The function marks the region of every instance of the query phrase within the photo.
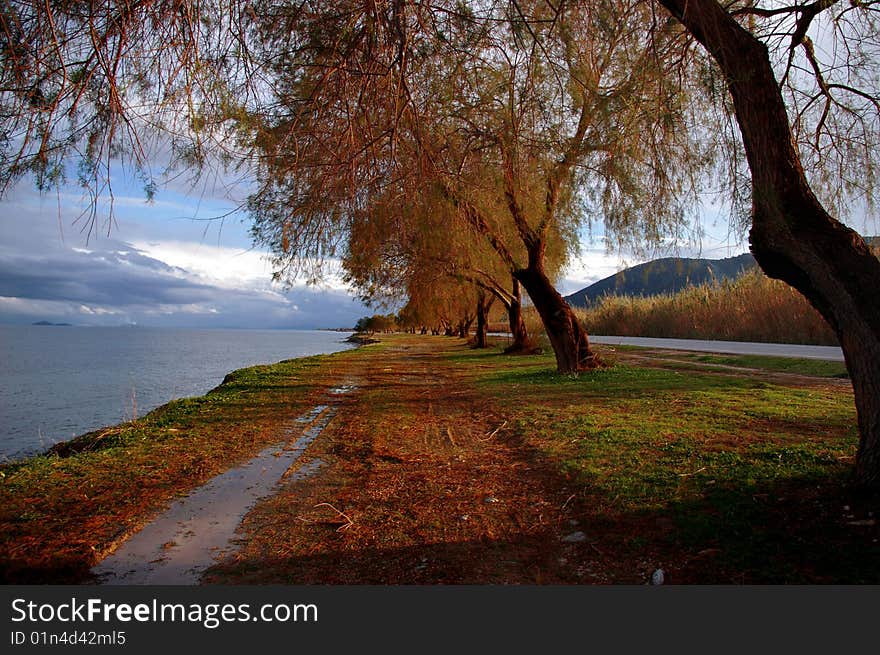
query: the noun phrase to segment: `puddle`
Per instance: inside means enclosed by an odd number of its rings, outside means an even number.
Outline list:
[[[325,465],[324,461],[318,458],[317,458],[303,465],[296,470],[285,474],[284,479],[288,481],[301,481],[312,477],[321,468]]]
[[[318,416],[329,406],[325,405],[318,405],[312,409],[312,410],[301,416],[296,419],[294,423],[309,423],[313,421]],[[288,430],[287,432],[288,434],[294,430]]]
[[[294,421],[284,434],[288,440],[299,434],[295,441],[274,445],[265,449],[245,464],[217,476],[185,497],[174,502],[166,512],[132,536],[115,551],[92,569],[102,584],[198,585],[201,574],[219,558],[237,548],[232,542],[236,529],[245,515],[259,499],[271,493],[306,449],[321,433],[336,413],[335,407],[320,404]],[[289,480],[302,480],[314,475],[324,462],[316,458],[289,474]]]

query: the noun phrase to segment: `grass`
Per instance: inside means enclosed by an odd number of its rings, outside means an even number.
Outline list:
[[[512,365],[497,355],[450,354],[452,361],[481,365],[474,381],[484,396],[501,402],[513,436],[555,463],[576,488],[568,507],[580,525],[592,525],[597,548],[615,552],[617,561],[653,561],[676,582],[798,583],[817,582],[877,583],[880,579],[878,532],[872,521],[880,506],[876,496],[863,496],[849,486],[857,439],[851,390],[847,387],[767,383],[750,371],[701,372],[637,367],[624,364],[575,376],[556,376],[549,356],[525,358]],[[692,355],[698,360],[728,366],[744,366],[809,375],[838,376],[842,365],[806,360]]]
[[[632,359],[631,355],[650,360],[652,366],[676,370],[682,373],[689,371],[698,371],[722,373],[737,373],[729,369],[746,369],[808,377],[842,379],[849,379],[849,374],[844,362],[840,361],[765,355],[710,354],[679,351],[672,351],[664,348],[624,345],[615,345],[604,353],[606,361],[612,363],[621,358]],[[749,371],[739,371],[741,375]]]
[[[432,584],[443,583],[643,583],[660,567],[671,583],[880,583],[879,497],[856,491],[850,481],[858,440],[851,387],[843,380],[757,375],[753,369],[776,370],[773,360],[691,354],[651,365],[651,351],[618,351],[615,365],[575,376],[556,375],[552,354],[504,357],[497,346],[480,352],[453,338],[382,334],[380,344],[348,352],[238,371],[207,396],[174,402],[136,422],[85,436],[57,453],[0,468],[0,568],[7,581],[83,581],[98,556],[172,498],[249,456],[277,437],[280,424],[311,406],[342,380],[358,386],[342,398],[335,418],[306,454],[324,463],[311,479],[292,482],[256,506],[241,525],[241,549],[209,572],[209,583],[313,583]],[[786,359],[787,372],[813,376],[835,375],[834,369],[807,369]],[[344,512],[351,524],[340,532],[337,511]],[[586,537],[566,541],[577,530]]]
[[[739,367],[781,372],[800,375],[843,379],[850,377],[844,362],[810,359],[755,355],[682,355],[698,362],[723,366]]]

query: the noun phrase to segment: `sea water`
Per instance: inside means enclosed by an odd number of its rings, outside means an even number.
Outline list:
[[[329,353],[354,347],[345,340],[350,333],[336,331],[191,329],[122,327],[0,326],[0,463],[44,451],[56,443],[99,428],[137,418],[172,399],[200,395],[219,385],[227,373],[239,368],[317,354]]]

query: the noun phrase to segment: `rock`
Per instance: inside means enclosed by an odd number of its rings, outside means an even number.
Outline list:
[[[359,333],[355,334],[351,335],[346,339],[344,341],[361,345],[367,345],[381,342],[378,340]]]
[[[576,531],[562,538],[562,541],[566,543],[579,543],[584,542],[588,539],[585,533],[581,531]]]
[[[658,569],[654,571],[651,577],[651,585],[658,586],[664,584],[665,578],[665,573],[663,569]]]

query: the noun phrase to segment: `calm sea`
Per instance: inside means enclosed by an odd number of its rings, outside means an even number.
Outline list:
[[[228,372],[247,366],[348,349],[353,346],[343,341],[350,333],[290,330],[216,330],[137,328],[98,328],[29,326],[0,326],[0,461],[19,458],[42,451],[56,443],[84,433],[131,419],[175,398],[201,395],[220,384]]]

